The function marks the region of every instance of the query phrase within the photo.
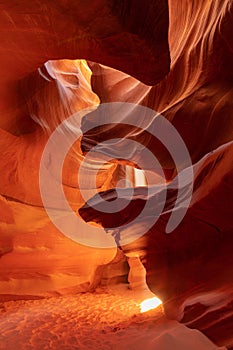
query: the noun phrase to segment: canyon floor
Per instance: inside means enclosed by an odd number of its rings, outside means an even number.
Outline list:
[[[140,313],[140,303],[146,298],[151,297],[148,292],[135,292],[129,289],[124,284],[110,289],[103,288],[98,290],[94,293],[86,293],[75,295],[61,296],[43,299],[6,301],[0,303],[0,350],[27,350],[32,349],[39,350],[43,349],[80,350],[91,349],[110,350],[139,350],[143,349],[148,350],[152,349],[167,350],[203,350],[226,349],[218,348],[212,343],[200,332],[196,330],[191,330],[176,321],[172,321],[165,318],[162,306],[145,313]]]

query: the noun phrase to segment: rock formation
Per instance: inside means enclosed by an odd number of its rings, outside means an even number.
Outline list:
[[[0,22],[1,44],[0,49],[1,109],[0,130],[1,168],[0,196],[0,293],[3,297],[57,295],[92,290],[100,283],[107,284],[111,281],[120,281],[127,272],[126,260],[115,245],[107,249],[86,246],[64,235],[48,217],[40,192],[39,179],[41,160],[47,141],[62,121],[68,132],[74,132],[68,120],[70,116],[91,107],[94,112],[79,118],[80,125],[85,133],[71,147],[65,158],[62,171],[62,188],[74,215],[80,214],[84,220],[107,228],[128,225],[126,231],[119,229],[117,241],[126,256],[140,257],[146,269],[148,287],[163,300],[165,314],[203,332],[218,345],[233,349],[232,326],[233,317],[232,270],[232,171],[233,102],[232,73],[232,32],[233,4],[231,0],[221,0],[201,2],[197,0],[165,0],[141,1],[92,0],[83,2],[61,0],[57,1],[14,1],[1,3]],[[183,140],[190,155],[194,177],[192,199],[184,219],[169,235],[164,232],[174,209],[179,188],[179,174],[184,180],[190,165],[181,158],[175,162],[165,145],[149,134],[146,126],[155,124],[157,112],[173,125]],[[111,202],[121,194],[124,201],[130,194],[119,182],[127,177],[132,178],[138,162],[145,165],[145,174],[153,179],[153,191],[148,193],[146,186],[134,188],[130,203],[123,211],[109,214],[91,208],[92,203]],[[142,116],[136,128],[125,122],[135,113],[134,109],[122,114],[119,123],[96,126],[93,121],[99,104],[112,102],[129,103],[150,108],[148,114]],[[123,237],[135,234],[135,227],[129,225],[149,201],[159,204],[165,196],[166,201],[160,217],[139,239],[124,245]],[[102,163],[94,158],[85,163],[85,193],[90,200],[84,199],[77,182],[77,174],[83,161],[94,146],[110,138],[115,140],[112,145],[105,144],[105,155],[116,159]],[[52,186],[59,178],[57,163],[52,154],[47,160],[48,190],[54,212],[61,210],[60,203]],[[145,164],[139,143],[151,151],[158,161],[164,174],[163,183],[157,168],[150,164]],[[116,149],[123,153],[125,144],[118,140],[134,140],[130,159],[116,156]],[[139,232],[154,216],[154,203],[136,228]],[[98,164],[99,168],[95,189],[90,181]],[[182,189],[182,198],[186,199],[191,187],[186,183]],[[101,198],[92,195],[96,189],[101,193]],[[168,134],[167,139],[170,144],[174,141]],[[182,210],[182,200],[176,210]],[[111,265],[118,273],[111,273]],[[68,213],[64,212],[64,219],[68,218]]]

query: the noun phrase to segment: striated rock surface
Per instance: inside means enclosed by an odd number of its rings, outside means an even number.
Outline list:
[[[148,1],[147,6],[139,1],[132,4],[128,2],[93,0],[88,2],[44,1],[29,2],[5,1],[0,4],[0,34],[1,38],[0,59],[1,96],[0,101],[1,114],[0,125],[1,172],[0,193],[1,216],[0,221],[0,252],[1,256],[0,273],[0,294],[43,295],[63,292],[63,290],[85,290],[96,285],[105,272],[97,267],[110,262],[116,254],[116,247],[108,250],[95,249],[83,246],[68,239],[51,223],[44,209],[39,188],[39,173],[41,156],[49,137],[56,127],[74,113],[99,104],[99,98],[92,90],[90,83],[91,71],[84,60],[76,60],[84,58],[105,64],[133,75],[147,83],[154,84],[159,81],[169,72],[170,58],[168,43],[168,8],[167,1]],[[84,202],[77,185],[77,173],[83,157],[78,140],[65,157],[62,180],[64,191],[69,204],[75,213]],[[118,165],[109,164],[103,166],[96,185],[98,190],[111,188],[121,177]],[[58,171],[56,161],[48,159],[48,193],[53,199],[54,210],[59,209],[59,202],[52,192],[50,178],[56,181]],[[92,190],[86,175],[85,193]],[[145,53],[148,57],[149,65],[141,65]],[[97,166],[93,163],[87,165],[86,171],[91,175],[91,167]],[[148,27],[143,26],[146,20]],[[65,126],[69,129],[69,123]]]
[[[85,132],[71,147],[65,158],[62,171],[62,187],[67,200],[75,215],[78,211],[85,221],[108,227],[119,227],[127,223],[127,229],[121,228],[115,238],[122,246],[124,254],[132,259],[140,257],[146,268],[148,285],[163,301],[166,315],[204,333],[217,345],[233,349],[233,294],[232,247],[233,243],[232,194],[233,85],[232,68],[233,34],[232,30],[233,4],[231,0],[219,0],[202,3],[198,0],[142,1],[91,0],[83,2],[60,0],[54,1],[3,1],[0,5],[0,112],[0,149],[1,153],[0,208],[0,298],[51,296],[94,290],[98,284],[108,285],[125,280],[128,269],[126,259],[115,246],[110,249],[91,248],[69,239],[51,222],[44,208],[39,187],[39,173],[41,157],[50,135],[62,121],[71,134],[73,129],[67,120],[70,115],[90,107],[95,110],[101,102],[127,102],[148,107],[153,111],[141,116],[138,128],[126,123],[136,110],[123,110],[118,123],[87,130],[92,125],[96,112],[79,118],[79,122]],[[119,185],[119,180],[129,179],[137,187],[133,168],[146,158],[135,143],[129,160],[117,156],[117,151],[124,152],[125,142],[115,141],[105,147],[105,153],[115,161],[102,163],[95,159],[89,159],[85,166],[84,191],[90,199],[96,191],[101,192],[101,199],[95,197],[87,201],[81,194],[77,181],[77,173],[88,152],[99,143],[113,137],[137,142],[149,149],[158,160],[164,175],[164,180],[152,164],[145,164],[145,173],[154,181],[150,194],[145,185],[134,189],[130,204],[120,212],[108,214],[92,209],[91,204],[100,204],[105,200],[109,202],[121,195],[122,202],[129,197],[129,189]],[[178,227],[169,235],[165,233],[167,224],[176,204],[177,213],[181,210],[183,202],[176,203],[179,186],[176,176],[181,174],[184,181],[181,200],[187,198],[190,188],[187,176],[188,164],[181,159],[175,163],[165,145],[147,133],[147,125],[156,125],[156,111],[171,122],[185,142],[193,164],[194,184],[191,202],[185,217]],[[55,212],[61,209],[59,200],[51,185],[58,177],[58,166],[52,155],[47,161],[48,183],[48,194],[51,198]],[[155,203],[161,204],[165,195],[166,200],[162,213],[155,224],[142,236],[126,245],[124,239],[142,231],[144,226],[155,218]],[[147,202],[151,203],[139,224],[131,226],[132,219],[137,217]],[[95,189],[91,180],[98,165],[99,169]],[[168,132],[167,140],[171,145],[173,141]]]
[[[166,177],[170,182],[163,191],[167,191],[167,200],[164,208],[164,212],[155,225],[148,233],[136,241],[122,248],[128,254],[139,254],[147,270],[147,281],[151,289],[163,299],[166,314],[170,317],[178,319],[193,328],[198,328],[218,344],[233,348],[232,330],[232,256],[230,252],[232,248],[232,173],[232,92],[232,41],[229,36],[232,31],[231,22],[233,10],[232,1],[218,1],[204,5],[196,1],[188,1],[184,3],[169,2],[170,20],[169,38],[171,59],[171,70],[168,76],[154,87],[148,87],[124,74],[119,81],[117,72],[106,67],[94,66],[92,79],[95,90],[104,102],[126,101],[143,104],[162,114],[176,127],[185,142],[194,165],[194,187],[191,205],[182,223],[169,235],[165,234],[166,226],[176,199],[177,193],[173,191],[177,184],[176,180],[177,170],[175,166],[185,169],[184,165],[175,163],[157,140],[151,137],[149,143],[144,130],[125,128],[119,126],[103,127],[85,134],[82,145],[84,151],[91,149],[95,140],[99,142],[108,138],[112,134],[119,133],[121,137],[139,141],[153,152],[162,165]],[[130,223],[150,199],[145,188],[134,190],[134,198],[120,215],[109,216],[92,209],[92,200],[79,211],[85,220],[97,220],[107,227],[116,227],[128,224],[127,231],[121,230],[122,243],[125,237],[135,235],[135,228],[140,232],[156,211],[152,206],[141,225],[130,227]],[[101,196],[108,201],[115,199],[120,194],[110,190]],[[142,161],[135,148],[132,157],[132,163]],[[123,202],[128,195],[126,191],[121,193]],[[112,155],[112,149],[105,148],[105,152]],[[116,89],[111,85],[111,81],[116,82]],[[92,122],[89,115],[85,123]],[[97,76],[101,70],[103,77]],[[148,122],[153,122],[152,114]],[[157,195],[158,204],[161,198]],[[122,93],[125,86],[126,94]],[[94,197],[93,203],[97,203]]]

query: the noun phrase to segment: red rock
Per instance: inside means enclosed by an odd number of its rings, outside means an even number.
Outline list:
[[[153,227],[139,239],[123,248],[125,254],[140,255],[146,268],[148,286],[163,299],[166,315],[202,331],[218,345],[233,348],[232,327],[232,189],[232,139],[233,133],[232,100],[232,24],[233,8],[231,0],[221,0],[201,2],[196,0],[178,1],[122,1],[92,0],[83,2],[60,0],[53,3],[46,0],[30,2],[1,1],[0,24],[1,45],[0,52],[0,104],[1,112],[0,131],[1,169],[0,192],[0,293],[39,296],[71,293],[94,289],[103,276],[105,285],[114,278],[116,282],[124,277],[125,261],[120,261],[121,270],[111,276],[111,261],[115,258],[116,248],[102,250],[83,246],[62,235],[49,219],[44,209],[39,189],[39,167],[42,153],[49,136],[58,125],[74,113],[102,102],[129,102],[146,106],[161,114],[173,124],[185,142],[194,165],[194,187],[192,200],[186,216],[178,227],[170,235],[164,234],[177,194],[175,178],[179,171],[185,171],[186,163],[175,164],[166,147],[142,130],[116,125],[90,131],[77,141],[66,157],[62,177],[64,192],[72,209],[76,212],[81,206],[80,213],[86,221],[95,221],[106,227],[118,226],[132,221],[132,213],[136,217],[149,199],[146,188],[135,188],[133,200],[122,212],[107,216],[92,210],[90,205],[95,198],[85,204],[76,183],[76,175],[83,157],[82,150],[87,151],[95,144],[114,135],[139,141],[150,149],[159,161],[168,181],[162,191],[168,190],[164,212]],[[98,176],[96,186],[103,199],[116,199],[116,183],[125,176],[125,164],[134,165],[134,159],[126,161],[118,160],[104,167]],[[57,180],[57,164],[53,158],[48,164],[48,190],[53,179]],[[153,219],[153,208],[149,208],[145,220]],[[57,210],[59,206],[55,193],[50,193]],[[77,59],[87,59],[92,74],[85,62]],[[157,194],[158,204],[163,199]]]

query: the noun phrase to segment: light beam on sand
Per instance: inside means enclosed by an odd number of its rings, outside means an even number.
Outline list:
[[[155,297],[151,298],[150,298],[143,301],[140,305],[140,312],[143,313],[147,312],[148,311],[152,310],[156,308],[162,304],[162,302],[159,298]]]

